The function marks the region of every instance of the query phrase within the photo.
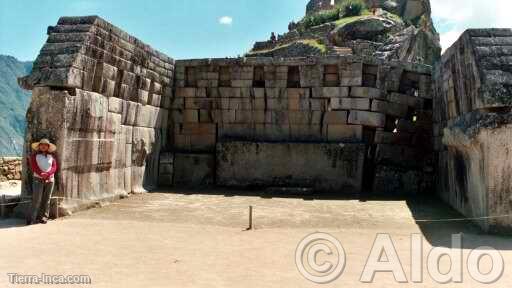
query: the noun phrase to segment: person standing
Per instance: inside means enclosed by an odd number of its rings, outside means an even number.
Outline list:
[[[38,142],[32,143],[31,146],[34,151],[30,157],[30,166],[33,173],[32,194],[32,201],[31,210],[28,216],[27,223],[28,225],[40,223],[45,224],[47,223],[49,217],[50,203],[54,186],[55,179],[54,176],[58,169],[56,158],[54,154],[57,149],[56,145],[52,144],[48,139],[42,139]]]

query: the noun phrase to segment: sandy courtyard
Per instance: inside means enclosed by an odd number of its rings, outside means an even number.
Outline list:
[[[491,246],[499,250],[504,259],[505,273],[492,287],[509,287],[512,282],[512,251],[512,238],[483,235],[472,225],[465,221],[443,222],[423,222],[423,220],[457,218],[461,216],[435,200],[402,201],[323,200],[308,198],[260,197],[218,190],[202,194],[194,194],[189,191],[176,191],[172,194],[157,193],[137,195],[116,202],[111,205],[86,211],[42,225],[26,227],[19,220],[4,220],[0,222],[0,244],[4,251],[0,264],[0,287],[46,287],[42,285],[11,285],[6,273],[36,274],[90,275],[92,285],[76,285],[68,287],[353,287],[361,286],[378,287],[438,287],[424,266],[423,284],[398,284],[390,273],[377,273],[372,284],[361,284],[360,277],[377,233],[388,233],[392,238],[407,277],[410,281],[410,234],[419,233],[424,236],[423,247],[425,258],[432,247],[450,247],[452,233],[463,233],[464,264],[469,250],[481,246]],[[299,273],[295,263],[295,254],[298,243],[305,237],[313,232],[326,232],[337,238],[346,252],[346,266],[343,274],[336,281],[320,286],[307,280]],[[448,284],[443,287],[489,287],[472,280],[464,267],[463,284]],[[249,205],[254,205],[254,223],[256,230],[246,231]],[[449,261],[442,261],[441,265],[445,270]],[[326,262],[330,258],[324,255]]]

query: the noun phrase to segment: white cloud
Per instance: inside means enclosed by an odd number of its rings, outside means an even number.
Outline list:
[[[233,18],[229,16],[224,16],[219,18],[219,23],[223,25],[231,25],[233,22]]]
[[[463,31],[469,28],[512,28],[512,17],[510,17],[510,11],[512,11],[512,0],[507,0],[431,0],[432,10],[432,14],[437,28],[440,32],[441,36],[441,43],[444,50],[450,47],[458,38]]]
[[[455,30],[450,30],[446,32],[442,33],[440,33],[440,37],[441,47],[443,48],[443,52],[444,51],[450,47],[453,43],[457,41],[463,32],[464,31],[457,30],[453,29]]]

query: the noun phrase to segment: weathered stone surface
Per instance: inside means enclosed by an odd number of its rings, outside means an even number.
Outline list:
[[[173,184],[174,170],[174,154],[172,153],[161,153],[160,156],[160,161],[158,182],[159,186],[172,186]]]
[[[373,186],[373,192],[377,194],[390,196],[405,195],[417,195],[421,190],[422,175],[421,171],[400,168],[389,166],[378,165],[375,169],[375,178]]]
[[[352,142],[363,142],[363,125],[350,125],[332,124],[328,124],[327,127],[327,138],[329,142],[351,143]]]
[[[385,125],[386,118],[385,114],[374,112],[351,110],[349,113],[348,123],[351,124],[362,125],[372,127],[384,127]]]
[[[351,89],[350,96],[358,98],[359,97],[373,99],[381,99],[385,97],[384,95],[383,97],[383,91],[379,89],[367,87],[352,87]]]
[[[448,120],[472,111],[476,109],[507,107],[512,106],[512,101],[510,85],[512,77],[509,69],[512,64],[507,59],[512,53],[512,43],[507,44],[507,40],[512,39],[512,35],[506,36],[503,32],[512,34],[510,29],[487,29],[485,33],[480,33],[481,30],[470,29],[466,31],[454,45],[443,55],[441,63],[437,66],[438,72],[439,110],[441,114],[446,108],[448,117],[442,118]]]
[[[471,29],[466,31],[452,47],[448,49],[435,69],[434,105],[435,135],[436,150],[440,151],[437,175],[438,192],[442,198],[467,217],[483,217],[477,222],[485,231],[512,233],[512,221],[510,217],[501,217],[511,213],[511,177],[512,173],[511,158],[512,121],[509,73],[512,64],[507,55],[512,55],[511,47],[512,29]],[[442,139],[442,146],[438,139]]]
[[[361,191],[365,145],[361,144],[311,144],[230,142],[217,144],[217,184],[228,186],[262,186],[273,187],[277,186],[302,187],[331,190],[341,194],[357,193]]]
[[[508,217],[501,217],[491,218],[495,216],[506,215],[512,212],[511,198],[512,184],[509,179],[512,174],[512,156],[510,152],[510,140],[512,136],[512,114],[500,115],[492,113],[484,114],[473,112],[459,119],[444,129],[443,144],[448,146],[448,150],[440,154],[439,185],[440,196],[462,213],[470,217],[492,217],[476,222],[487,231],[512,233],[512,224]]]
[[[385,101],[377,100],[373,100],[372,102],[371,111],[375,112],[379,112],[384,114],[393,116],[398,117],[403,117],[407,116],[408,111],[408,107],[409,106],[400,104],[392,103]]]
[[[370,110],[370,100],[368,99],[346,98],[334,98],[330,100],[330,109],[335,110]]]
[[[215,156],[212,154],[190,154],[176,153],[174,157],[174,184],[180,186],[186,186],[197,187],[213,185],[214,184],[215,170]]]
[[[167,110],[159,107],[164,90],[168,91],[174,76],[174,60],[166,56],[100,18],[93,17],[64,17],[60,19],[58,25],[49,29],[49,37],[35,63],[31,75],[19,80],[23,87],[33,89],[33,98],[27,114],[28,123],[24,153],[27,157],[31,152],[28,144],[45,137],[56,144],[60,169],[56,176],[55,196],[64,198],[60,205],[61,215],[91,206],[98,201],[107,201],[134,192],[143,192],[156,188],[158,180],[159,158],[161,148],[166,145],[168,118]],[[30,197],[32,176],[28,171],[27,163],[23,163],[24,167],[22,197]],[[77,34],[75,29],[85,29]]]

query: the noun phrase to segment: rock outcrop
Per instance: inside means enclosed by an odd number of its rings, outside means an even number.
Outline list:
[[[433,65],[440,57],[441,48],[439,36],[434,27],[431,17],[431,9],[429,0],[389,0],[385,1],[375,0],[364,0],[370,11],[364,10],[361,16],[345,17],[342,12],[336,18],[336,5],[342,5],[346,0],[329,1],[311,0],[307,6],[306,17],[298,23],[290,23],[289,32],[283,35],[279,35],[276,40],[265,41],[256,43],[248,56],[261,56],[263,52],[265,56],[297,56],[297,50],[287,49],[293,47],[292,43],[306,39],[318,41],[325,46],[328,54],[336,54],[340,52],[346,55],[348,48],[350,54],[374,57],[385,60],[406,61]],[[301,56],[318,55],[318,51],[303,48]],[[330,30],[320,29],[316,26],[310,27],[312,23],[317,23],[326,19],[333,21],[320,25]],[[329,17],[325,17],[317,13],[328,13]]]
[[[346,42],[361,39],[376,42],[382,42],[386,41],[388,37],[387,35],[391,33],[401,31],[403,28],[403,23],[400,21],[395,21],[390,19],[373,16],[359,19],[336,28],[331,32],[331,42],[337,46],[342,47]]]
[[[442,198],[466,216],[478,218],[476,222],[487,231],[496,232],[512,232],[512,187],[511,177],[512,173],[512,62],[512,29],[472,29],[465,32],[457,42],[444,53],[441,63],[436,67],[436,93],[434,105],[436,125],[434,131],[439,152],[438,191]]]

